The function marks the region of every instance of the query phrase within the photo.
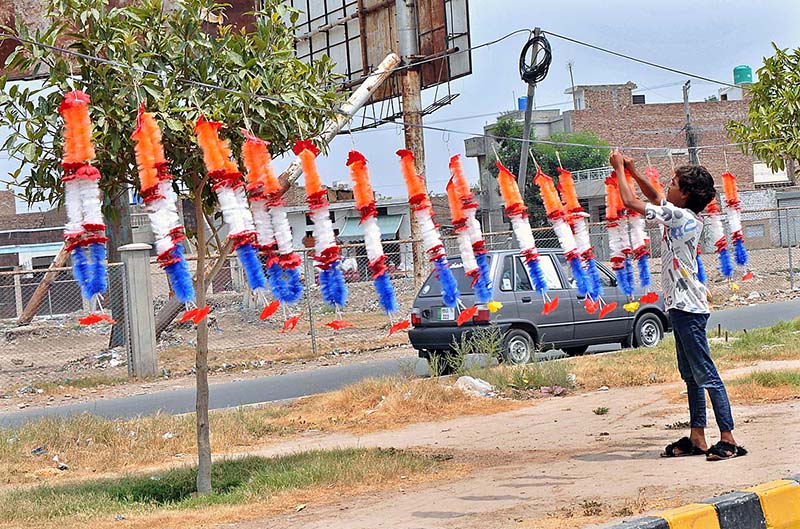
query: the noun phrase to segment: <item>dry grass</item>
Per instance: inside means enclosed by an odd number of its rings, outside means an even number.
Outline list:
[[[300,503],[319,502],[347,493],[359,493],[367,486],[372,490],[381,490],[401,482],[409,483],[409,475],[415,481],[443,477],[447,472],[441,461],[446,458],[390,449],[347,449],[309,452],[269,459],[254,457],[232,459],[216,463],[212,472],[214,494],[203,497],[193,496],[196,468],[181,468],[155,474],[143,474],[72,484],[8,490],[0,494],[0,522],[4,527],[27,528],[101,527],[113,524],[117,527],[195,527],[213,522],[233,522],[292,509]],[[126,517],[124,524],[114,519],[119,515]]]
[[[776,370],[755,372],[733,380],[728,385],[728,390],[731,400],[737,403],[748,404],[764,402],[773,402],[791,399],[800,398],[800,370]]]
[[[582,387],[592,389],[602,386],[625,387],[667,383],[680,380],[675,357],[674,341],[670,336],[655,348],[625,350],[612,355],[588,356],[568,360],[568,370],[577,375],[577,383]],[[757,329],[752,331],[735,333],[728,343],[712,340],[710,344],[712,356],[720,370],[728,369],[766,360],[788,360],[800,358],[800,318],[792,321],[786,321],[769,328]]]
[[[414,423],[441,420],[469,414],[488,414],[512,409],[520,404],[505,400],[470,397],[448,383],[431,380],[388,378],[364,381],[335,392],[297,401],[291,405],[211,413],[212,451],[216,454],[240,453],[252,448],[265,446],[309,430],[327,431],[367,432],[395,428]],[[178,416],[161,415],[125,420],[108,420],[89,415],[63,418],[47,418],[16,429],[0,430],[0,483],[11,484],[29,483],[44,479],[64,479],[125,472],[188,460],[196,453],[194,415]],[[58,471],[52,458],[56,456],[70,467],[68,471]],[[41,446],[47,453],[33,455],[33,451]]]

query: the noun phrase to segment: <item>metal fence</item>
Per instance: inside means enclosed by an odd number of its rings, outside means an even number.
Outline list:
[[[342,317],[354,326],[338,331],[325,325],[339,317],[323,303],[311,258],[304,253],[303,275],[306,295],[298,304],[261,322],[261,305],[249,289],[236,257],[229,258],[209,289],[209,361],[212,372],[253,369],[306,360],[313,357],[357,354],[408,344],[405,332],[387,335],[391,322],[380,309],[368,274],[366,253],[363,244],[343,245],[345,276],[350,294]],[[61,269],[31,325],[16,326],[16,319],[41,280],[44,270],[0,273],[0,394],[36,391],[42,384],[91,377],[99,380],[126,377],[128,361],[127,316],[117,305],[114,317],[120,324],[114,337],[109,326],[80,327],[77,317],[86,311],[70,269]],[[799,276],[797,238],[800,233],[800,207],[746,212],[743,220],[753,280],[741,281],[744,270],[736,270],[737,290],[720,274],[712,242],[704,239],[702,259],[709,279],[708,283],[717,305],[745,304],[794,296]],[[177,375],[193,372],[195,337],[193,324],[175,321],[160,334],[157,347],[161,374]],[[384,243],[402,316],[407,315],[415,296],[411,240]],[[158,266],[152,263],[153,309],[157,314],[171,294],[165,276]],[[650,229],[653,284],[660,284],[660,230]],[[127,296],[122,263],[109,266],[109,292]],[[592,226],[592,238],[601,262],[608,259],[607,233],[600,223]],[[487,245],[491,250],[516,247],[511,231],[486,234]],[[550,228],[536,229],[536,242],[541,248],[559,246]],[[297,327],[291,332],[283,332],[284,320],[298,315]],[[449,255],[459,252],[454,237],[444,238]]]

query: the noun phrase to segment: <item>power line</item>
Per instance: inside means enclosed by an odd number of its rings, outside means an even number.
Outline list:
[[[656,68],[716,84],[736,88],[737,85],[730,83],[699,75],[656,63],[611,50],[570,37],[562,35],[550,31],[542,30],[545,34],[606,53]]]
[[[413,124],[391,119],[376,118],[365,115],[361,118],[370,120],[376,125],[391,124],[414,127],[445,133],[450,133],[468,136],[485,136],[496,140],[515,141],[531,144],[541,144],[568,147],[580,147],[596,149],[608,148],[608,146],[534,139],[525,140],[522,138],[492,135],[420,124]],[[354,117],[338,108],[325,108],[262,94],[237,90],[210,83],[189,79],[177,78],[175,82],[193,85],[211,90],[217,90],[246,97],[252,97],[276,103],[329,113]],[[9,38],[34,46],[38,46],[54,52],[61,53],[113,66],[119,69],[128,70],[141,74],[150,75],[162,79],[162,73],[131,65],[71,50],[0,32],[0,37]],[[784,140],[786,138],[772,138],[765,140],[714,145],[696,146],[705,149],[729,147]],[[626,150],[651,151],[662,150],[669,147],[658,147],[618,146]],[[517,30],[491,42],[482,44],[472,48],[474,49],[492,44],[518,33],[530,30]],[[698,76],[692,76],[710,82],[718,82],[710,79]],[[554,37],[565,38],[560,35],[549,33]],[[685,75],[691,75],[684,72],[677,71]],[[640,60],[633,58],[639,62],[647,62]],[[652,64],[657,67],[661,66]]]

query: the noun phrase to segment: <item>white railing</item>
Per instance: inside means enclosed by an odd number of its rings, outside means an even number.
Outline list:
[[[572,172],[573,179],[576,181],[601,180],[607,178],[613,170],[613,168],[609,166],[604,167],[594,168],[575,171]]]

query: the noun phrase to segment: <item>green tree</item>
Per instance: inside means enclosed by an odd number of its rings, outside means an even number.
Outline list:
[[[547,140],[560,143],[575,143],[585,145],[597,145],[597,148],[565,145],[558,146],[541,143],[532,144],[531,149],[533,155],[545,174],[553,177],[557,182],[558,154],[565,169],[572,171],[606,166],[610,151],[606,143],[590,132],[577,132],[575,133],[555,133]],[[529,209],[530,221],[533,226],[547,226],[547,221],[543,205],[541,201],[538,186],[532,183],[536,171],[533,161],[529,159],[525,197],[526,204]],[[497,139],[496,150],[504,165],[514,174],[518,173],[522,142],[510,139]],[[499,138],[523,138],[523,123],[508,117],[501,117],[489,133]],[[497,174],[494,154],[489,157],[488,168],[496,178]]]
[[[746,88],[747,94],[750,98],[747,121],[733,121],[727,124],[727,130],[731,139],[736,142],[762,142],[744,144],[741,149],[747,154],[753,154],[765,162],[774,172],[787,168],[792,169],[794,160],[800,159],[800,47],[794,50],[780,49],[773,43],[775,55],[765,58],[763,66],[757,70],[758,81]]]
[[[123,8],[109,7],[109,0],[52,0],[45,15],[50,25],[32,35],[20,20],[11,31],[20,37],[51,45],[65,45],[78,54],[70,57],[38,46],[23,43],[6,60],[9,69],[43,75],[41,88],[23,88],[0,77],[0,123],[11,131],[2,148],[20,163],[11,176],[30,203],[45,200],[57,205],[63,201],[60,165],[62,146],[58,108],[63,92],[79,87],[92,96],[91,115],[95,126],[96,164],[102,175],[101,187],[106,197],[125,197],[130,186],[138,186],[131,136],[139,103],[145,101],[150,111],[157,111],[163,130],[163,139],[177,191],[194,202],[196,226],[204,226],[216,210],[216,197],[207,184],[202,154],[195,142],[194,125],[200,114],[229,125],[224,135],[232,141],[235,153],[243,140],[237,129],[242,126],[271,141],[274,151],[286,151],[298,135],[311,136],[321,131],[327,114],[308,107],[334,108],[338,102],[333,83],[332,65],[326,58],[308,66],[294,57],[293,25],[300,14],[279,0],[263,0],[251,32],[224,24],[224,5],[211,0],[176,0],[169,9],[161,0],[143,0]],[[210,472],[211,460],[208,420],[208,326],[199,325],[196,356],[197,385],[198,493],[211,492]],[[207,246],[205,229],[194,232],[198,249],[197,271],[204,271]],[[196,274],[197,302],[205,305],[205,273]],[[110,61],[105,63],[87,59],[85,55],[97,56]],[[298,105],[275,102],[262,96],[276,97]],[[202,83],[221,85],[222,91]],[[107,208],[113,222],[113,208]]]

